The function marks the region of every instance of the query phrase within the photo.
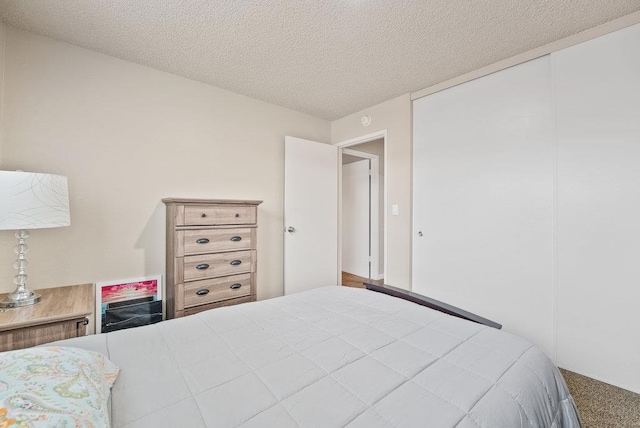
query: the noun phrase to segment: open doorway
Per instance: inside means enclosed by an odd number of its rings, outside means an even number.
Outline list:
[[[340,192],[341,196],[340,247],[340,271],[341,284],[346,286],[363,287],[364,282],[384,283],[385,261],[385,187],[384,136],[373,139],[341,147],[341,181]]]

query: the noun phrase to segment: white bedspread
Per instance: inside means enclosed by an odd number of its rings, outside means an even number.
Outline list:
[[[561,375],[546,355],[530,343],[511,334],[449,316],[409,302],[366,290],[343,287],[324,287],[310,291],[264,301],[217,309],[149,326],[64,341],[57,344],[101,351],[122,369],[112,391],[112,423],[114,427],[354,427],[457,427],[462,428],[579,427],[580,423]]]

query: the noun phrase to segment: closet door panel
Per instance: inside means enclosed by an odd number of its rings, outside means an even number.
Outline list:
[[[554,126],[550,58],[543,57],[414,101],[413,172],[413,291],[462,307],[503,324],[505,330],[516,333],[534,342],[551,356],[553,348],[553,210]]]
[[[556,79],[558,161],[558,364],[563,367],[640,393],[640,192],[640,24],[552,54]]]

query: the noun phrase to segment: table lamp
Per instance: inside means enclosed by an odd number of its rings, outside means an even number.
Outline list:
[[[67,178],[63,176],[17,171],[0,171],[0,230],[16,230],[15,235],[18,241],[13,250],[18,256],[13,266],[18,270],[14,278],[17,288],[0,302],[0,308],[10,308],[31,305],[40,301],[40,296],[27,288],[27,279],[26,268],[28,264],[25,256],[29,249],[26,243],[26,238],[30,235],[27,229],[50,228],[70,225],[70,219]]]

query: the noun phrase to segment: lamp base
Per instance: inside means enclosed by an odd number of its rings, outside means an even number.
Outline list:
[[[32,305],[38,303],[41,299],[40,295],[30,291],[28,295],[15,291],[6,296],[6,298],[0,301],[0,308],[13,308]]]
[[[25,241],[29,236],[29,231],[22,229],[15,231],[15,236],[18,240],[17,244],[14,248],[14,252],[19,255],[13,265],[18,270],[18,274],[14,278],[14,283],[18,286],[15,290],[7,295],[0,302],[0,308],[11,308],[27,306],[35,304],[41,300],[41,296],[28,289],[26,283],[28,279],[26,272],[26,267],[28,263],[25,255],[29,249]]]

